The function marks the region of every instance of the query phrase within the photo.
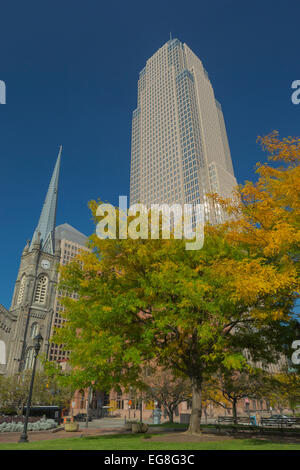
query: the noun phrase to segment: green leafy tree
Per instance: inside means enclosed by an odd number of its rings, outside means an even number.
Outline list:
[[[191,432],[199,432],[202,406],[202,383],[206,376],[215,372],[220,366],[237,369],[245,364],[241,344],[252,348],[254,356],[268,355],[272,359],[272,347],[280,343],[279,322],[273,314],[274,306],[271,301],[265,309],[269,315],[263,322],[257,314],[261,309],[261,295],[246,297],[239,292],[238,282],[244,268],[244,251],[226,242],[220,234],[208,229],[202,250],[186,251],[184,242],[180,240],[100,240],[95,236],[91,236],[92,253],[83,253],[78,260],[62,268],[61,290],[78,292],[80,298],[76,300],[67,297],[63,300],[67,322],[57,332],[55,342],[64,344],[71,353],[70,364],[73,368],[70,379],[81,386],[93,380],[94,386],[107,390],[120,386],[127,387],[140,381],[142,367],[154,358],[160,366],[167,367],[184,375],[191,381],[192,393],[192,413],[189,428]],[[277,273],[270,271],[263,287],[264,295],[269,288],[273,293],[273,283]],[[235,276],[228,277],[229,264]],[[95,214],[96,206],[95,202],[90,205]],[[255,276],[252,271],[252,284]]]
[[[32,398],[32,405],[55,405],[64,407],[69,406],[69,404],[74,392],[74,387],[69,384],[66,385],[58,384],[57,380],[52,374],[52,378],[44,372],[37,372],[35,377]],[[27,371],[22,373],[0,378],[0,406],[3,411],[10,410],[18,414],[22,413],[23,408],[27,402],[31,376],[31,371]]]
[[[241,351],[246,348],[251,354],[251,361],[273,362],[289,340],[288,335],[292,311],[299,286],[298,265],[299,227],[299,205],[296,201],[299,178],[299,141],[291,139],[280,142],[276,136],[262,140],[276,162],[282,158],[288,168],[276,170],[265,164],[259,168],[259,180],[257,184],[247,183],[239,193],[238,203],[228,204],[218,198],[217,202],[236,215],[234,221],[215,228],[207,226],[202,250],[187,251],[185,241],[173,238],[156,240],[141,238],[141,227],[146,222],[141,216],[135,222],[134,238],[119,239],[117,217],[117,238],[103,240],[94,235],[90,242],[91,253],[82,253],[76,262],[62,268],[61,290],[78,292],[79,301],[69,298],[64,299],[66,323],[57,333],[56,342],[64,344],[72,351],[70,363],[73,368],[71,380],[81,386],[92,382],[106,391],[119,386],[127,387],[140,381],[142,367],[154,360],[160,365],[182,374],[190,380],[192,389],[192,410],[189,432],[200,432],[203,381],[221,368],[225,370],[240,370],[247,363]],[[94,200],[90,204],[95,223],[99,223],[103,216],[97,216],[98,203]]]

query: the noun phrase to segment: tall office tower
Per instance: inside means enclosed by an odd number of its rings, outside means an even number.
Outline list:
[[[130,186],[130,204],[141,202],[148,206],[154,203],[204,204],[205,218],[212,223],[223,222],[223,213],[211,200],[206,197],[207,193],[215,192],[225,197],[230,196],[233,188],[237,184],[234,175],[229,147],[221,105],[216,101],[211,83],[201,61],[186,44],[181,43],[178,39],[171,39],[150,58],[139,75],[137,107],[133,112],[132,127],[131,167]]]
[[[69,224],[66,223],[56,227],[55,232],[55,239],[57,244],[60,244],[61,253],[60,260],[60,264],[63,265],[67,264],[73,260],[82,250],[87,250],[86,245],[88,238]],[[54,334],[54,329],[62,326],[65,320],[61,315],[63,308],[60,302],[63,293],[57,289],[54,304],[54,312],[50,338]],[[64,350],[63,345],[57,345],[52,342],[51,341],[49,351],[49,360],[60,362],[69,359],[69,351]],[[71,296],[76,299],[79,296],[74,292]]]

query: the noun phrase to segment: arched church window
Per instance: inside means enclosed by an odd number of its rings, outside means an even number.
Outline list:
[[[5,365],[6,363],[6,346],[4,342],[5,341],[0,340],[0,365]]]
[[[38,303],[44,304],[46,300],[47,291],[48,283],[48,277],[45,275],[41,275],[38,279],[37,284],[34,301]]]
[[[26,277],[24,274],[21,280],[19,290],[17,302],[18,305],[22,303],[24,298],[25,286]]]
[[[31,347],[27,349],[25,359],[25,369],[31,369],[33,368],[34,356],[34,349],[35,348]]]
[[[30,335],[31,339],[33,339],[37,336],[39,331],[39,327],[38,323],[33,323],[31,327],[31,331]]]

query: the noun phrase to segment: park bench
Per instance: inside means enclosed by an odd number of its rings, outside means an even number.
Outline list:
[[[227,424],[232,424],[251,425],[252,423],[252,422],[251,418],[247,416],[245,417],[235,417],[237,418],[226,416],[219,416],[218,419],[218,424],[222,423]]]
[[[278,434],[282,435],[282,433],[289,435],[300,435],[300,418],[295,418],[291,417],[287,418],[261,418],[260,426],[254,425],[248,425],[253,423],[252,422],[250,417],[236,417],[236,425],[234,422],[234,417],[225,416],[219,416],[216,425],[216,427],[219,433],[223,430],[231,433],[235,433],[240,432],[245,433],[251,432],[251,434]]]
[[[236,418],[228,416],[219,416],[216,425],[218,432],[221,432],[222,428],[225,431],[233,432],[235,433],[239,431],[243,432],[247,431],[255,432],[253,431],[257,429],[257,426],[253,425],[253,422],[250,417],[247,416],[243,417],[236,417]],[[221,425],[226,425],[224,426]]]
[[[279,428],[286,427],[295,427],[300,426],[300,418],[295,417],[283,418],[274,418],[270,417],[268,418],[261,418],[261,426],[266,427],[275,427]]]

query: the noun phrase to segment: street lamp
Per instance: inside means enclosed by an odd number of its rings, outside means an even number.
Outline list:
[[[89,417],[89,412],[91,400],[92,392],[92,386],[90,385],[88,389],[88,393],[86,403],[86,421],[85,425],[86,429],[88,427]]]
[[[41,343],[43,339],[40,333],[34,338],[34,360],[32,373],[29,392],[26,410],[26,412],[23,431],[19,440],[20,444],[22,442],[28,442],[28,438],[27,431],[29,415],[31,403],[33,387],[35,373],[37,356],[40,350],[41,344]]]

